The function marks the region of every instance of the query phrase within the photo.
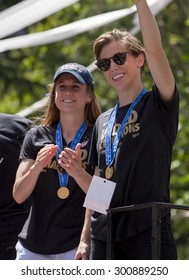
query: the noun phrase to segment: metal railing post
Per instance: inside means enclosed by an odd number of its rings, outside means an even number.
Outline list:
[[[115,214],[121,212],[136,211],[144,209],[151,208],[152,212],[152,246],[151,251],[153,260],[157,260],[161,259],[161,210],[162,208],[173,209],[189,211],[189,206],[173,204],[169,203],[159,202],[152,202],[148,203],[140,204],[125,206],[121,207],[111,208],[107,210],[107,249],[106,256],[108,260],[114,259],[114,253],[115,235],[113,223],[114,223],[113,219]]]
[[[154,203],[154,204],[152,207],[152,250],[151,248],[152,256],[152,260],[160,260],[161,258],[161,208],[158,204]]]
[[[114,246],[113,229],[113,213],[110,211],[108,211],[107,214],[107,245],[106,258],[107,260],[111,260],[114,259]]]

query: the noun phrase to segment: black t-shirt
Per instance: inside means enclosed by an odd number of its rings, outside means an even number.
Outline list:
[[[32,209],[19,238],[25,247],[31,251],[41,254],[56,254],[68,251],[78,246],[81,232],[84,220],[85,210],[83,206],[85,194],[76,183],[74,179],[69,176],[68,187],[70,192],[69,197],[65,199],[61,199],[57,196],[57,192],[60,186],[57,168],[58,166],[56,155],[41,173],[38,179],[34,190],[31,196],[32,204]],[[20,156],[20,160],[26,158],[35,160],[38,152],[41,148],[48,144],[55,144],[56,129],[56,125],[52,126],[46,127],[39,126],[31,129],[27,134],[25,138]],[[83,166],[91,175],[94,173],[94,168],[87,165],[92,129],[88,127],[84,133],[80,141],[82,145],[81,152],[81,158]],[[65,144],[64,138],[62,143]]]
[[[135,107],[123,131],[121,140],[120,140],[114,163],[114,175],[111,180],[117,183],[110,206],[111,208],[151,202],[170,202],[169,191],[170,169],[172,150],[176,137],[178,126],[179,98],[179,94],[176,87],[173,99],[169,102],[164,102],[161,98],[155,85],[151,91],[146,93],[140,100]],[[115,221],[114,227],[116,240],[121,240],[137,234],[147,228],[151,226],[151,210],[140,210],[124,213],[115,214]],[[112,110],[112,108],[101,115],[98,119],[94,128],[89,162],[99,167],[101,177],[105,177],[106,162],[105,159],[105,138],[108,121]],[[106,240],[107,234],[107,216],[94,211],[92,218],[92,236],[97,239],[102,240]],[[128,105],[118,109],[114,126],[112,132],[112,140],[114,139],[122,121],[130,106]]]
[[[17,204],[12,196],[12,190],[15,178],[16,173],[19,163],[19,155],[22,143],[24,138],[27,131],[31,125],[31,121],[26,118],[17,115],[5,114],[1,113],[0,116],[0,233],[3,234],[10,232],[19,232],[21,229],[28,215],[29,211],[28,207],[29,203]]]

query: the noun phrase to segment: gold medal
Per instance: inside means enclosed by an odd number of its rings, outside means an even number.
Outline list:
[[[57,192],[58,197],[61,199],[66,199],[69,195],[69,189],[68,188],[63,186],[64,187],[60,187]]]
[[[108,180],[109,179],[113,176],[113,167],[112,166],[108,166],[105,171],[105,176]]]

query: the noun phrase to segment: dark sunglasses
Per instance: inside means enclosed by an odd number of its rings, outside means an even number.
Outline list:
[[[126,61],[127,56],[126,55],[130,52],[124,51],[126,52],[119,52],[115,54],[113,54],[115,55],[109,58],[106,58],[98,60],[95,64],[99,69],[101,71],[106,71],[110,69],[111,61],[112,58],[114,62],[118,65],[123,65]]]

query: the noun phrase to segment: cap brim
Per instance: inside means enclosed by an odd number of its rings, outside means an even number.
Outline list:
[[[70,70],[65,70],[63,71],[56,76],[58,77],[55,77],[54,82],[56,81],[59,76],[65,73],[69,73],[73,75],[81,84],[86,84],[86,82],[76,71]]]

